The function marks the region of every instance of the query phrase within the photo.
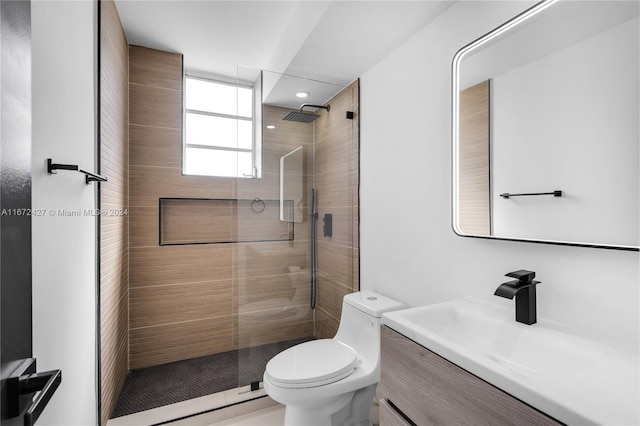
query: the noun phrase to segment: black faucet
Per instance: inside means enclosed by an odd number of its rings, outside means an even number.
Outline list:
[[[536,286],[541,281],[534,281],[535,272],[526,270],[518,270],[506,274],[506,276],[517,279],[501,284],[496,290],[494,295],[511,299],[516,298],[516,321],[522,323],[529,325],[536,323]]]

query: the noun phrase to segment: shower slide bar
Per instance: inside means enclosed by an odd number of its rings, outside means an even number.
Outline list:
[[[516,194],[504,193],[500,194],[500,197],[507,199],[511,197],[520,196],[529,196],[548,195],[552,195],[555,197],[562,197],[562,191],[560,190],[556,190],[551,192],[529,193],[524,193]]]
[[[77,171],[85,175],[85,183],[88,184],[92,182],[107,182],[107,178],[84,170],[80,169],[78,165],[65,164],[61,164],[53,163],[53,159],[49,158],[47,160],[47,172],[50,174],[56,174],[55,170],[62,170]]]
[[[311,309],[315,309],[317,298],[317,226],[317,221],[319,216],[317,210],[317,193],[315,188],[311,188],[311,193],[311,264],[311,284],[310,305]]]

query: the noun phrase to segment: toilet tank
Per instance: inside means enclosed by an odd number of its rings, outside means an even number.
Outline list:
[[[362,359],[370,361],[375,365],[379,365],[380,339],[380,318],[383,313],[405,308],[405,305],[400,302],[370,291],[362,291],[345,295],[343,301],[341,318],[337,334],[334,339],[352,347]]]
[[[361,291],[345,295],[343,301],[343,305],[347,304],[366,314],[379,319],[383,313],[402,309],[406,306],[400,302],[370,291]]]

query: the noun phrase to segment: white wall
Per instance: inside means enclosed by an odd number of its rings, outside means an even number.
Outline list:
[[[45,216],[33,218],[33,351],[40,371],[62,368],[62,383],[38,421],[38,425],[89,425],[97,423],[96,386],[96,224],[94,217],[65,217],[56,210],[63,209],[74,211],[95,208],[95,184],[86,185],[80,172],[59,171],[57,175],[47,175],[45,167],[46,158],[53,158],[54,162],[76,164],[90,171],[94,169],[95,113],[95,21],[96,1],[32,1],[33,115],[33,182],[32,203],[34,209],[46,209]]]
[[[522,11],[534,3],[521,1],[499,2],[457,2],[428,26],[361,77],[361,289],[373,290],[415,306],[467,296],[474,296],[499,305],[513,308],[513,301],[492,296],[496,287],[508,279],[503,274],[518,269],[532,269],[543,283],[538,286],[538,316],[637,345],[639,332],[639,254],[632,252],[467,238],[456,236],[451,227],[450,89],[451,61],[457,50]]]

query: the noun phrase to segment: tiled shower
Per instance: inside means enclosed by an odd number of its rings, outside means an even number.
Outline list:
[[[181,54],[127,45],[113,2],[101,2],[101,167],[115,177],[101,187],[101,204],[128,209],[129,216],[101,221],[101,353],[102,423],[110,417],[128,372],[243,349],[245,355],[255,348],[299,339],[332,337],[338,326],[343,295],[359,289],[358,236],[358,98],[359,81],[353,82],[327,101],[331,111],[317,110],[321,117],[313,123],[299,123],[281,120],[292,108],[266,103],[255,110],[261,118],[262,168],[261,179],[182,175],[183,59]],[[282,222],[279,218],[280,158],[302,145],[303,158],[301,222]],[[312,250],[310,204],[312,188],[317,195],[317,262],[315,308],[311,309]],[[332,217],[332,236],[325,236],[323,225],[326,214]],[[238,356],[238,371],[251,370],[246,364],[247,357]]]

